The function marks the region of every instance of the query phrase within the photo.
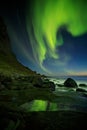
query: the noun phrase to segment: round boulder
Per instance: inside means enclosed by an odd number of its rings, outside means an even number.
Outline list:
[[[78,87],[77,83],[75,82],[76,81],[71,78],[69,78],[64,82],[64,86],[67,87],[71,87],[75,88]]]

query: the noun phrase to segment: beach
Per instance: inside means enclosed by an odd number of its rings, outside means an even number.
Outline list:
[[[87,114],[87,84],[86,80],[87,82],[87,77],[82,77],[78,76],[80,77],[73,76],[75,77],[71,77],[69,78],[73,78],[76,82],[78,86],[77,88],[71,87],[70,88],[65,86],[64,87],[64,83],[68,77],[67,76],[65,77],[50,77],[49,80],[55,83],[56,87],[54,92],[52,92],[58,96],[58,97],[55,101],[58,105],[58,110],[66,110],[73,111],[71,110],[81,112],[86,112]],[[85,91],[77,91],[77,89],[80,89]],[[82,85],[84,86],[79,86]]]

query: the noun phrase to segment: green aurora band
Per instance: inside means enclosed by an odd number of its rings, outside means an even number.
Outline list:
[[[56,53],[56,48],[58,48],[58,46],[62,46],[63,44],[63,39],[61,35],[57,36],[57,32],[59,31],[61,27],[65,26],[66,30],[72,34],[74,36],[78,36],[83,34],[87,32],[87,13],[86,15],[87,10],[87,6],[86,1],[84,3],[84,0],[35,0],[28,4],[27,5],[27,14],[26,16],[27,30],[31,44],[34,56],[36,61],[40,66],[43,70],[47,71],[45,67],[43,65],[44,60],[48,57],[56,59],[59,59],[59,55],[57,51]]]

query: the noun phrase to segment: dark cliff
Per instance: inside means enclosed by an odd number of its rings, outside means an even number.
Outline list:
[[[2,73],[8,75],[28,75],[26,74],[30,75],[35,74],[34,72],[26,67],[25,67],[17,61],[17,60],[11,49],[9,35],[8,37],[7,30],[7,29],[3,19],[2,18],[1,16],[0,19],[0,73]]]

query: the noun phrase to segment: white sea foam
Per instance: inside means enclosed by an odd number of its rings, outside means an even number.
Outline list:
[[[66,79],[69,78],[69,77],[68,76],[64,76],[62,77],[49,77],[48,79],[53,82],[54,82],[56,86],[56,90],[54,91],[64,91],[62,92],[71,91],[76,91],[76,88],[73,89],[73,88],[68,89],[70,88],[60,87],[56,84],[60,84],[63,85]],[[82,88],[86,90],[87,92],[87,86],[81,86],[83,87],[79,86],[79,84],[83,84],[87,85],[87,76],[73,76],[71,77],[70,78],[71,78],[75,80],[79,88]]]

